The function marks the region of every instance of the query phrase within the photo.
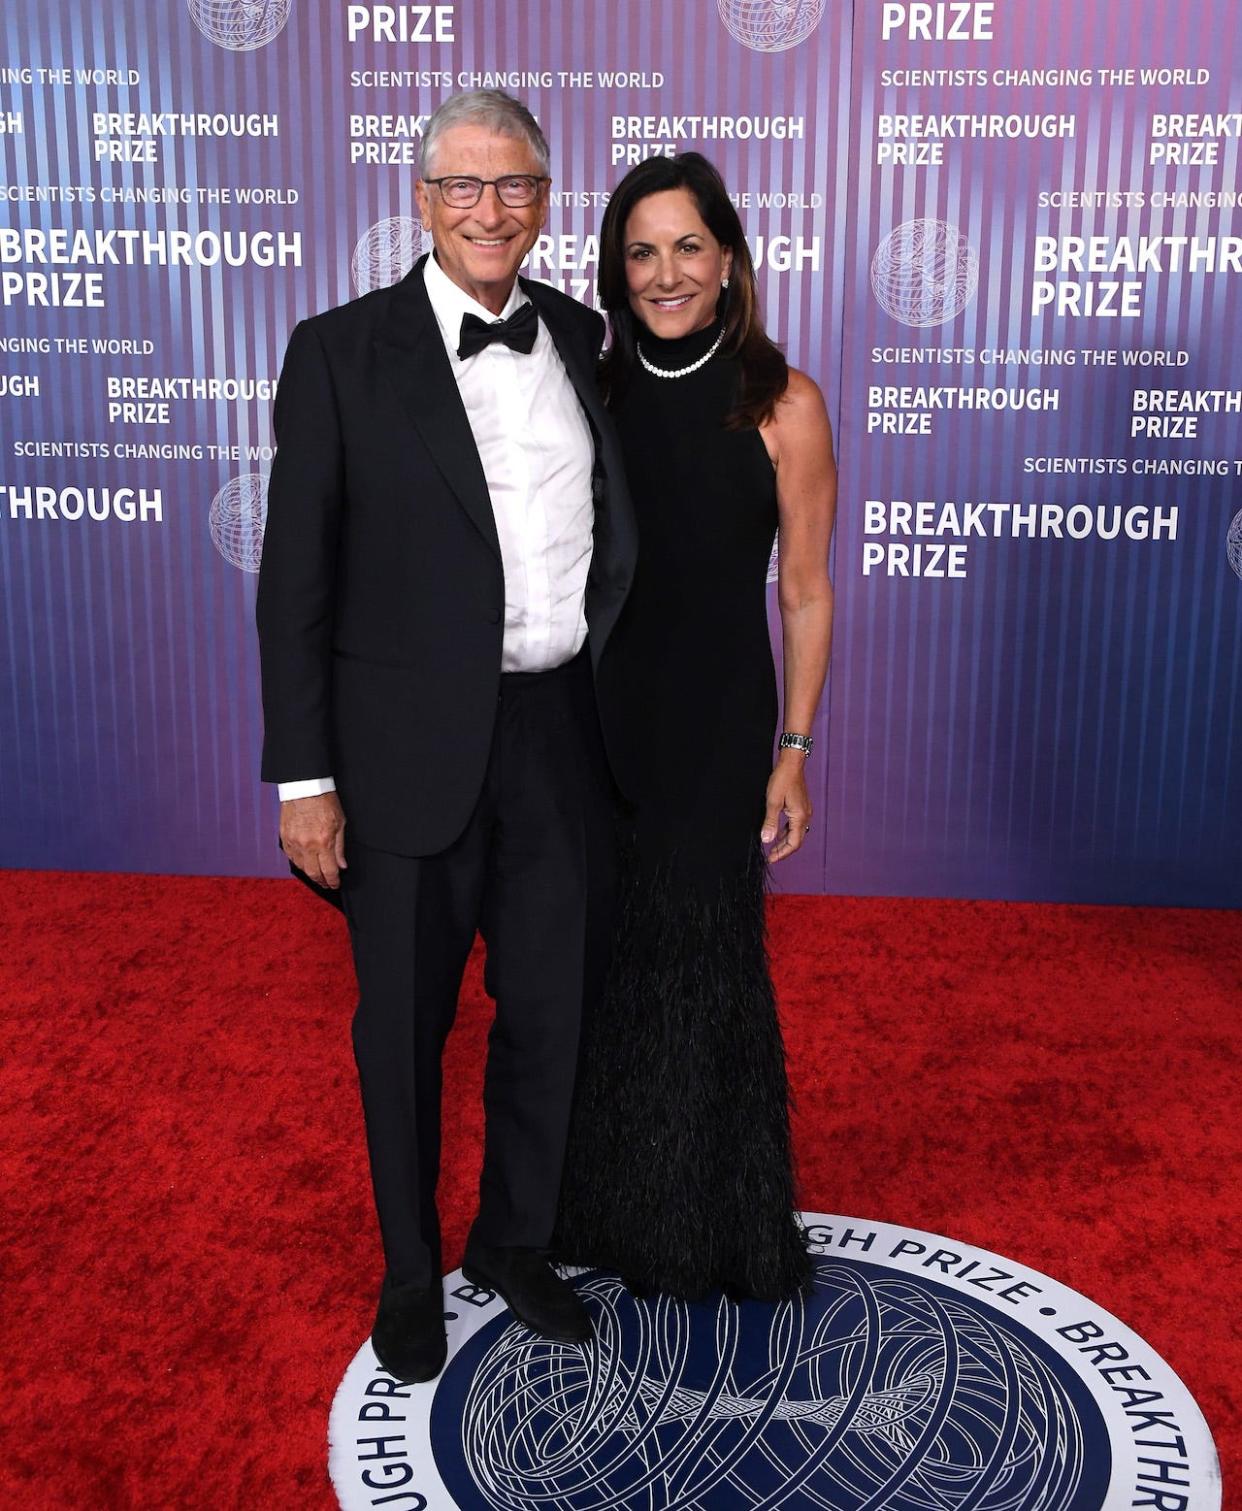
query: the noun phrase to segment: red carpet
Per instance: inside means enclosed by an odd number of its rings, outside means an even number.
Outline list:
[[[352,982],[341,920],[292,882],[8,873],[2,978],[5,1028],[1,1129],[5,1211],[0,1503],[4,1508],[330,1508],[325,1441],[328,1404],[345,1365],[368,1330],[380,1271],[349,1043]],[[772,949],[797,1101],[796,1139],[806,1207],[904,1223],[984,1246],[1055,1276],[1118,1315],[1164,1355],[1196,1395],[1218,1440],[1227,1488],[1242,1468],[1238,1405],[1239,1035],[1242,923],[1237,914],[956,902],[787,898],[772,904]],[[443,1195],[448,1263],[459,1261],[479,1158],[477,1103],[486,1012],[475,961],[449,1054]]]

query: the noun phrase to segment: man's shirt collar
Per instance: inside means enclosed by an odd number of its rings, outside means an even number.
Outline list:
[[[529,300],[516,279],[502,311],[497,315],[475,300],[450,279],[440,266],[433,251],[424,265],[424,278],[427,295],[447,345],[455,352],[459,342],[462,319],[465,314],[473,314],[487,323],[506,318]]]

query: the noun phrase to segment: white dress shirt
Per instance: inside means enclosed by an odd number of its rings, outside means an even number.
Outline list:
[[[501,671],[541,671],[564,664],[580,650],[586,638],[585,591],[593,544],[593,439],[575,390],[545,326],[540,322],[533,351],[523,355],[497,341],[462,362],[457,355],[462,317],[469,312],[489,323],[509,316],[529,300],[516,283],[499,318],[451,282],[432,255],[424,266],[425,284],[475,441],[488,487],[499,540],[504,578],[505,611]],[[280,801],[333,791],[334,779],[327,777],[277,784]]]

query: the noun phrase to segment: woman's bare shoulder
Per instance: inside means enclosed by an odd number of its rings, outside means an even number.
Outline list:
[[[819,385],[808,374],[791,366],[788,371],[788,385],[778,408],[778,418],[781,406],[785,406],[787,417],[804,420],[826,414],[826,403]]]
[[[825,400],[819,385],[807,374],[798,369],[789,367],[787,388],[775,408],[772,419],[769,423],[771,436],[776,448],[815,439],[831,433]]]

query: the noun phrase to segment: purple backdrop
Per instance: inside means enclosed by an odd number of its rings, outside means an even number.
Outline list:
[[[842,454],[836,650],[811,770],[820,817],[806,851],[777,872],[787,889],[1237,904],[1242,892],[1232,860],[1242,836],[1236,744],[1242,613],[1242,517],[1236,502],[1238,391],[1229,389],[1239,249],[1231,247],[1242,65],[1234,7],[1223,1],[1082,6],[1050,0],[933,7],[806,0],[681,0],[675,5],[468,1],[431,7],[193,0],[187,5],[19,0],[5,9],[0,105],[5,167],[0,223],[0,571],[4,685],[0,690],[0,865],[276,874],[274,797],[256,782],[260,731],[252,614],[270,436],[270,392],[294,320],[400,275],[423,247],[412,194],[422,120],[453,89],[498,83],[529,101],[553,142],[554,208],[529,272],[592,299],[596,231],[609,186],[641,154],[697,147],[723,168],[756,251],[770,328],[826,391]],[[1075,271],[1070,237],[1088,237],[1100,271]],[[1188,236],[1180,272],[1161,237]]]

